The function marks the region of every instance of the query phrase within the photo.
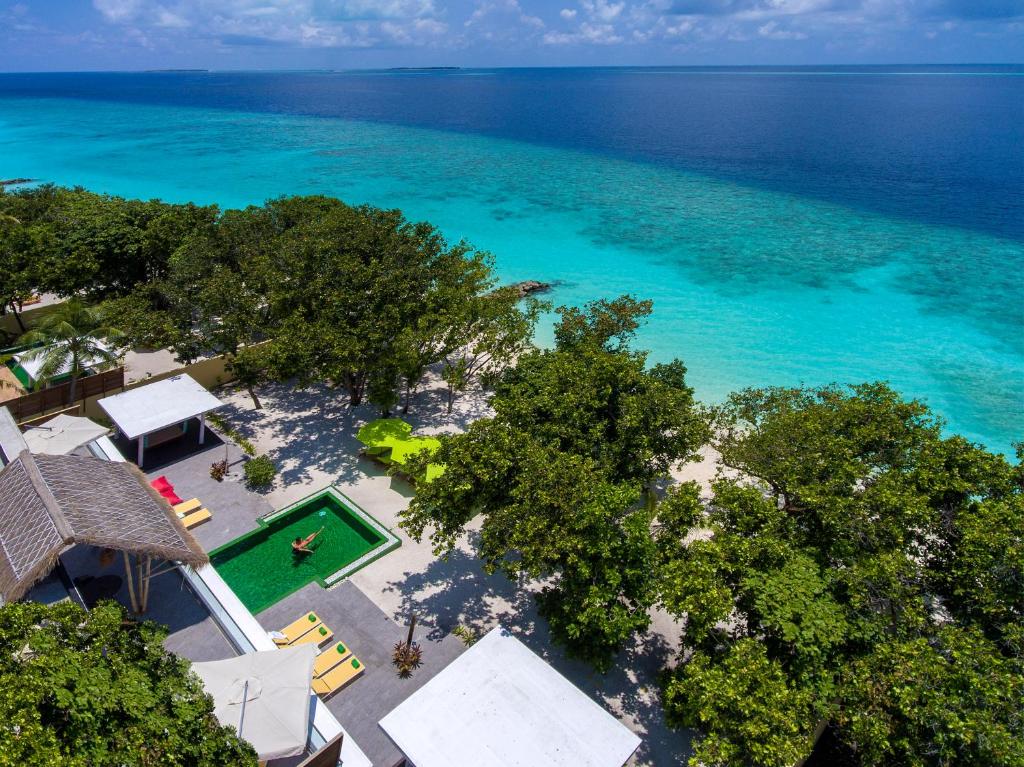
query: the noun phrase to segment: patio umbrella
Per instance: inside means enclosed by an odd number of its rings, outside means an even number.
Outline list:
[[[193,663],[192,668],[201,679],[206,690],[214,698],[216,718],[224,725],[235,728],[240,736],[254,747],[261,761],[304,754],[308,735],[310,708],[310,687],[316,650],[311,644],[252,653],[220,661]]]
[[[444,474],[445,470],[445,466],[441,464],[430,463],[427,466],[423,479],[424,482],[430,482]]]
[[[440,446],[440,440],[432,437],[411,437],[403,441],[399,442],[392,447],[390,458],[394,462],[401,465],[405,464],[411,456],[424,451],[431,453],[435,452]]]
[[[61,414],[41,425],[32,427],[25,432],[24,438],[31,452],[36,454],[67,455],[79,447],[108,434],[109,430],[86,418]]]
[[[403,420],[396,418],[378,419],[362,426],[358,431],[356,436],[358,440],[368,447],[394,447],[395,444],[408,438],[412,431],[412,426]]]

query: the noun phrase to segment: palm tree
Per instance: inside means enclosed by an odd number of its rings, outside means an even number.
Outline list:
[[[38,326],[21,336],[19,342],[25,344],[42,344],[39,348],[22,356],[29,359],[42,358],[43,362],[38,375],[40,380],[49,380],[59,375],[68,374],[70,378],[69,402],[75,402],[76,382],[89,364],[102,363],[117,364],[118,354],[104,345],[102,341],[117,341],[123,334],[118,330],[106,325],[104,316],[99,309],[87,305],[78,298],[72,298],[54,309],[41,320]]]

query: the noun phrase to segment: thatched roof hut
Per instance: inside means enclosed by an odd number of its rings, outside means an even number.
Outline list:
[[[182,525],[165,499],[152,489],[142,472],[130,464],[74,455],[34,455],[24,450],[0,472],[0,597],[4,602],[17,600],[55,567],[59,554],[77,542],[124,552],[133,604],[138,612],[144,610],[154,558],[199,566],[208,562],[206,554]],[[136,584],[133,580],[129,555],[135,555]]]

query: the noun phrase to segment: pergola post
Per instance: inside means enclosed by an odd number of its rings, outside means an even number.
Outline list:
[[[127,586],[132,612],[139,615],[146,611],[148,604],[149,588],[152,575],[152,555],[135,553],[135,563],[133,568],[129,551],[123,551],[125,565]]]
[[[134,577],[131,564],[130,557],[127,551],[123,551],[126,574],[126,579],[132,611],[137,614],[141,612],[138,608],[138,601],[136,597],[134,582]]]
[[[199,417],[199,435],[198,440],[199,444],[204,444],[205,436],[205,413],[201,413]]]
[[[137,460],[137,465],[141,468],[143,464],[144,455],[144,451],[145,435],[141,435],[138,437]]]

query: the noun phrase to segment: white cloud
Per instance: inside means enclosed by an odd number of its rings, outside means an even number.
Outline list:
[[[160,40],[171,46],[175,36],[190,28],[195,35],[214,39],[228,45],[292,45],[311,48],[344,47],[363,48],[382,42],[392,45],[419,45],[436,42],[448,27],[436,17],[439,13],[433,0],[176,0],[93,0],[93,4],[107,22],[121,26],[127,35],[141,44],[154,45]]]
[[[577,11],[574,9],[563,8],[559,14],[562,18],[566,20],[570,20],[574,19],[577,15]]]
[[[108,21],[115,22],[120,22],[133,18],[139,11],[141,4],[141,0],[93,0],[93,5]]]
[[[581,5],[589,17],[604,23],[612,22],[620,15],[625,7],[625,2],[610,3],[605,0],[581,0]]]
[[[190,22],[182,16],[163,7],[159,7],[157,11],[156,26],[172,29],[183,29],[191,26]]]
[[[807,34],[801,32],[779,28],[778,23],[773,20],[758,28],[758,35],[763,38],[774,40],[802,40],[807,38]]]
[[[477,25],[486,20],[501,22],[513,21],[523,25],[537,29],[545,28],[545,23],[539,17],[529,14],[523,9],[517,0],[491,0],[484,2],[480,2],[465,24],[466,28]]]
[[[569,33],[549,32],[544,35],[543,42],[548,45],[568,45],[575,44],[610,45],[623,42],[625,38],[617,32],[615,27],[610,24],[592,24],[588,22],[583,22],[576,31]]]

